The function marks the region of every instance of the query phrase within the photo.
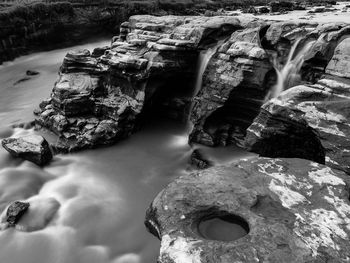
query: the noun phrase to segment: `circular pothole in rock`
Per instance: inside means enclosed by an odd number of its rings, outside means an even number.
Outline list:
[[[224,215],[212,215],[201,219],[197,227],[198,234],[203,238],[210,240],[223,241],[227,242],[236,240],[241,238],[245,236],[249,233],[249,226],[247,222],[242,218],[238,216],[230,214]]]

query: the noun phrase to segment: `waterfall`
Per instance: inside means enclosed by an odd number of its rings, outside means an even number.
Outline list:
[[[220,46],[224,43],[226,39],[225,39],[218,41],[216,45],[200,52],[196,68],[196,77],[193,94],[191,96],[192,100],[189,111],[188,118],[187,122],[189,127],[191,127],[190,122],[190,115],[192,111],[194,104],[194,98],[199,92],[202,86],[203,78],[203,76],[208,65],[211,59],[215,54]]]
[[[218,41],[216,45],[206,50],[203,50],[200,52],[197,64],[196,76],[195,87],[192,98],[193,98],[197,95],[201,88],[203,80],[203,75],[211,59],[217,51],[220,46],[224,43],[225,39],[223,40]]]
[[[294,86],[299,77],[299,72],[305,60],[305,56],[307,52],[312,46],[316,41],[311,41],[306,43],[298,52],[297,49],[302,39],[300,38],[294,43],[289,53],[287,61],[283,67],[280,66],[277,61],[277,57],[274,57],[273,64],[277,74],[277,83],[273,87],[271,91],[266,95],[265,101],[270,100],[268,99],[274,98],[280,95],[280,93],[289,88]]]

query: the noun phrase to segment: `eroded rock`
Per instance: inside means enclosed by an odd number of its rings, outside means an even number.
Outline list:
[[[349,179],[344,173],[316,163],[298,159],[282,159],[254,158],[222,166],[212,168],[180,177],[166,187],[155,199],[147,212],[145,223],[149,230],[161,239],[159,263],[190,262],[216,263],[225,262],[329,262],[348,262],[350,256],[349,247],[350,224]],[[206,239],[198,233],[198,224],[207,217],[219,217],[224,215],[237,215],[249,224],[249,233],[237,240],[226,242]]]

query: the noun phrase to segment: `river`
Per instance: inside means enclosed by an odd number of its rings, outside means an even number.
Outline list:
[[[53,162],[43,169],[31,163],[13,158],[0,146],[0,207],[2,211],[8,203],[17,200],[42,200],[42,205],[37,206],[32,220],[40,223],[42,215],[48,209],[45,203],[48,198],[57,200],[60,206],[54,217],[45,228],[37,231],[25,232],[12,228],[0,231],[0,262],[7,263],[155,263],[159,252],[159,241],[148,233],[143,223],[146,209],[158,192],[177,176],[188,173],[188,160],[191,150],[187,143],[186,125],[166,120],[158,120],[150,123],[131,137],[113,146],[71,154],[55,156]],[[18,128],[12,129],[11,125],[32,120],[34,110],[42,100],[48,97],[56,80],[59,67],[65,54],[72,49],[89,48],[106,45],[110,41],[96,41],[88,44],[24,56],[0,66],[0,139],[16,134],[27,134],[35,131]],[[205,149],[216,162],[226,162],[249,155],[245,152],[236,148],[214,149]],[[35,70],[41,73],[28,80],[14,84],[24,77],[27,70]]]

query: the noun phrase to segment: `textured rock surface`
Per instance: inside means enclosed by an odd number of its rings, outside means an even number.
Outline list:
[[[29,135],[16,138],[7,138],[2,140],[2,145],[9,153],[15,157],[19,157],[32,162],[40,166],[44,165],[51,161],[52,157],[52,153],[48,143],[42,136],[38,135]]]
[[[273,68],[270,62],[267,54],[260,44],[260,32],[264,24],[261,20],[261,25],[252,25],[253,28],[244,29],[233,33],[230,39],[223,44],[210,62],[203,77],[203,84],[202,88],[196,97],[193,109],[191,113],[191,120],[195,125],[190,137],[190,141],[212,146],[223,145],[228,145],[241,140],[245,130],[250,124],[258,112],[262,101],[268,91],[271,87],[271,81]]]
[[[213,161],[208,159],[208,158],[205,154],[201,149],[195,149],[192,153],[190,157],[190,164],[194,167],[198,169],[206,169],[213,166],[214,164],[214,162]]]
[[[61,137],[55,149],[69,151],[104,144],[110,144],[127,136],[135,129],[136,118],[142,111],[146,115],[149,111],[156,112],[167,112],[164,108],[169,110],[169,115],[183,119],[189,105],[188,94],[192,92],[198,54],[198,49],[215,43],[221,38],[246,25],[249,20],[232,17],[188,17],[168,16],[164,17],[144,16],[134,16],[121,25],[121,34],[119,38],[114,38],[110,47],[98,48],[91,53],[87,50],[74,51],[67,54],[60,69],[59,77],[51,94],[51,98],[40,104],[40,109],[36,111],[38,124],[48,128]]]
[[[297,157],[304,158],[327,164],[328,166],[350,172],[350,143],[349,139],[350,131],[349,121],[350,93],[350,74],[348,49],[349,51],[350,38],[341,38],[335,49],[334,55],[324,69],[324,73],[320,80],[312,85],[302,85],[296,86],[284,92],[276,99],[271,100],[263,106],[259,115],[248,129],[246,139],[246,146],[251,150],[264,156],[273,157]],[[333,35],[339,33],[335,31]]]
[[[6,211],[6,215],[3,219],[3,221],[8,223],[8,226],[15,226],[28,209],[30,205],[29,203],[18,201],[16,201],[9,205],[9,206]]]
[[[266,96],[276,82],[277,77],[274,67],[282,68],[286,63],[290,51],[295,41],[300,41],[297,51],[310,42],[315,41],[305,57],[305,62],[301,68],[299,79],[290,84],[291,86],[306,82],[311,83],[317,82],[325,71],[328,64],[328,70],[332,71],[332,65],[338,64],[338,69],[333,70],[334,74],[340,74],[344,77],[344,71],[347,67],[348,56],[346,52],[339,55],[341,51],[345,49],[347,44],[343,43],[335,50],[337,46],[349,33],[350,27],[344,23],[336,23],[320,24],[308,22],[277,22],[259,21],[259,23],[250,23],[248,28],[233,33],[231,37],[218,51],[210,62],[204,75],[202,89],[197,95],[193,110],[191,114],[191,119],[194,124],[194,129],[190,137],[191,141],[213,146],[218,145],[228,145],[234,143],[242,144],[247,129],[259,112],[260,108],[264,101]],[[334,51],[336,55],[330,64]],[[336,61],[341,56],[341,63]]]
[[[349,179],[344,173],[319,164],[299,159],[281,159],[255,158],[182,176],[166,187],[155,199],[147,212],[146,225],[150,231],[161,239],[160,263],[209,262],[217,263],[226,262],[348,262],[350,258],[349,246],[350,224]],[[226,242],[207,240],[198,235],[197,226],[201,219],[207,216],[219,215],[225,213],[237,215],[248,221],[250,229],[249,234],[235,241]]]

